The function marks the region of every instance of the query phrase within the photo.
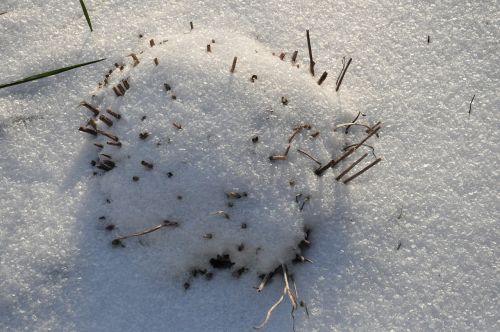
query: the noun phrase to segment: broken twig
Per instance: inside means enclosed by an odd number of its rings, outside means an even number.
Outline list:
[[[340,74],[338,80],[337,78],[336,91],[335,89],[336,93],[338,91],[343,80],[345,74],[352,60],[350,57],[347,63],[343,68]],[[344,60],[343,61],[344,63]]]
[[[382,160],[381,158],[378,158],[360,171],[347,179],[344,182],[344,184],[346,184],[357,177],[362,174],[369,169],[374,166]]]

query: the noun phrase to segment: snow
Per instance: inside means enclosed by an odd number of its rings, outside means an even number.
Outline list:
[[[309,319],[302,308],[294,314],[297,331],[362,330],[498,330],[499,149],[499,129],[496,111],[499,104],[499,3],[492,1],[462,3],[417,1],[268,2],[167,2],[155,1],[86,1],[95,31],[90,34],[79,5],[62,2],[4,1],[0,6],[0,36],[4,65],[0,70],[3,83],[60,66],[107,57],[103,62],[53,77],[0,91],[0,329],[5,330],[107,330],[244,331],[259,323],[282,290],[282,280],[276,278],[259,294],[252,288],[260,282],[256,275],[294,257],[294,246],[303,236],[303,226],[311,226],[311,247],[304,255],[315,263],[291,265],[301,300],[307,303]],[[370,140],[382,162],[345,186],[333,179],[349,162],[319,178],[313,173],[315,163],[294,150],[300,147],[324,162],[366,135],[361,128],[352,127],[348,136],[331,128],[352,119],[360,111],[367,115],[360,120],[367,123],[384,122],[379,138]],[[110,108],[124,115],[109,128],[123,143],[121,148],[105,146],[118,167],[96,177],[89,162],[96,158],[95,139],[77,130],[92,114],[78,104],[84,99],[102,109]],[[189,270],[224,252],[251,270],[237,279],[225,271],[216,271],[212,280],[190,279]],[[111,79],[130,77],[130,88],[122,98],[109,89],[97,89],[97,84],[116,61],[128,66]],[[306,129],[292,143],[289,160],[269,162],[269,155],[283,151],[295,125],[312,123],[321,135],[311,140]],[[139,238],[124,239],[125,248],[111,246],[111,239],[158,225],[164,218],[179,221],[179,227],[164,228]],[[272,331],[291,330],[290,303],[281,303],[265,329]],[[308,75],[305,30],[310,28],[317,75],[328,70],[329,76],[321,87]],[[339,92],[333,92],[343,56],[354,58]],[[234,249],[243,240],[249,248],[263,246],[267,254],[257,257]],[[229,191],[249,193],[229,207],[225,193]],[[294,198],[299,192],[312,197],[300,212]],[[289,56],[297,49],[300,68],[291,67]],[[178,99],[172,100],[162,86],[167,80]],[[154,169],[145,170],[140,161],[150,157]],[[142,63],[131,67],[131,52],[136,52]],[[202,218],[211,224],[198,229],[194,218]],[[228,209],[230,220],[210,213]],[[235,74],[228,73],[234,56],[238,56]],[[251,219],[245,232],[237,226],[246,218]],[[141,141],[137,134],[146,130],[152,135]],[[206,45],[213,37],[212,53],[206,53]],[[111,232],[104,230],[110,222],[118,227]],[[286,53],[285,62],[271,53]],[[280,103],[282,93],[290,102],[285,106]],[[254,72],[259,77],[253,84],[248,80]],[[287,183],[292,176],[297,183],[293,188]],[[213,233],[213,239],[202,238],[205,233]],[[471,96],[476,95],[469,115]],[[182,288],[187,279],[192,287]],[[149,47],[151,37],[157,45]]]

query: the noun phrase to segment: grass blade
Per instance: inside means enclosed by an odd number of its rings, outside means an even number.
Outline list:
[[[80,67],[88,65],[99,62],[104,60],[106,59],[99,59],[101,60],[97,60],[79,64],[61,68],[55,70],[49,71],[39,74],[27,77],[20,80],[5,84],[1,85],[0,84],[0,89],[1,89],[12,86],[25,83],[31,81],[51,76]]]
[[[80,3],[84,14],[88,24],[91,32],[93,31],[93,30],[90,18],[84,2],[83,0],[80,0]]]

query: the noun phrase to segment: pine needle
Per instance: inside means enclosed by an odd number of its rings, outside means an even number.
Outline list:
[[[24,78],[20,80],[16,81],[6,84],[0,85],[0,89],[16,85],[25,83],[31,81],[51,76],[80,67],[88,65],[102,61],[107,59],[99,59],[101,60],[97,60],[93,61],[65,67],[58,69],[31,76]]]
[[[91,33],[93,30],[90,18],[84,2],[83,0],[80,0],[80,2],[84,15],[89,26]]]

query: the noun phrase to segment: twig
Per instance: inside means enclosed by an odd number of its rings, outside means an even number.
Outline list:
[[[273,304],[267,312],[266,317],[262,323],[257,326],[254,326],[254,329],[259,330],[257,329],[262,329],[267,323],[271,316],[273,312],[283,301],[285,297],[286,294],[292,303],[292,319],[293,317],[293,313],[297,307],[297,301],[295,297],[295,296],[290,289],[289,284],[286,265],[281,265],[282,268],[284,279],[285,286],[284,287],[282,294],[278,300]]]
[[[350,57],[347,63],[341,72],[339,77],[337,81],[336,90],[335,89],[336,93],[338,91],[343,80],[345,74],[352,60]]]
[[[89,104],[85,101],[83,101],[78,105],[86,107],[88,109],[92,112],[93,112],[94,116],[95,116],[99,115],[100,111],[95,107]]]
[[[350,166],[344,170],[341,174],[336,177],[337,182],[338,181],[345,175],[360,162],[369,154],[365,153],[364,155],[357,160]]]
[[[121,244],[121,241],[132,237],[136,237],[151,233],[160,229],[164,227],[176,227],[179,225],[178,222],[168,221],[170,220],[165,220],[162,224],[158,225],[146,230],[128,235],[119,237],[114,239],[112,242],[115,246]]]
[[[293,64],[294,63],[295,63],[298,53],[297,49],[296,51],[293,52],[291,60]]]
[[[357,177],[362,174],[370,168],[377,164],[378,163],[383,159],[379,158],[377,159],[371,163],[360,171],[347,179],[344,182],[344,184],[346,184]]]
[[[355,117],[353,121],[350,122],[355,123],[358,119],[361,114],[361,113],[359,110],[358,113],[356,117]],[[347,135],[350,128],[350,126],[347,126],[345,130],[345,134]]]
[[[311,47],[309,32],[309,30],[306,30],[306,35],[307,39],[308,49],[310,61],[310,72],[313,77],[315,75],[314,71],[314,67],[315,63],[313,60],[312,52]]]
[[[257,288],[256,287],[257,292],[262,292],[262,291],[267,283],[268,280],[272,277],[274,273],[270,272],[271,273],[266,274],[261,282]]]
[[[271,306],[266,315],[266,317],[264,321],[260,324],[258,326],[254,326],[254,329],[258,330],[263,328],[267,323],[272,314],[272,313],[281,303],[284,299],[286,293],[286,289],[285,289],[279,299]]]
[[[106,111],[112,116],[117,119],[120,119],[121,117],[122,116],[118,113],[111,111],[113,110],[107,109]]]
[[[350,123],[343,123],[336,126],[335,125],[334,131],[339,128],[344,127],[358,126],[362,126],[368,129],[368,130],[372,130],[372,127],[368,126],[368,125],[352,122]]]
[[[328,74],[326,71],[325,71],[320,78],[317,83],[319,84],[317,85],[321,85],[326,78]]]
[[[365,144],[363,144],[361,145],[369,148],[370,148],[374,157],[377,158],[376,154],[375,153],[375,148],[373,146]],[[345,147],[342,149],[345,151],[354,146],[358,145],[358,143],[354,144],[352,144]]]
[[[108,127],[110,127],[114,124],[113,123],[110,119],[103,115],[102,114],[99,118],[99,120],[100,120],[105,123]]]
[[[134,62],[133,65],[134,67],[138,65],[140,62],[140,61],[137,56],[133,53],[129,54],[128,56],[132,57]]]
[[[233,73],[234,73],[235,68],[237,60],[237,59],[236,55],[233,60],[232,66],[230,72]]]
[[[472,104],[475,98],[475,94],[474,94],[470,102],[469,107],[469,113],[468,111],[469,116],[469,118],[472,110]]]
[[[194,28],[192,20],[190,23],[190,29],[193,30]]]
[[[297,151],[304,155],[308,157],[312,160],[316,162],[317,164],[321,166],[321,162],[320,162],[316,159],[306,152],[300,149],[297,149]]]
[[[90,134],[94,136],[97,136],[97,131],[94,130],[90,128],[79,127],[79,131],[80,131]]]
[[[377,133],[380,128],[380,126],[378,126],[364,139],[346,152],[340,158],[336,160],[332,159],[329,163],[324,166],[319,168],[320,169],[315,170],[315,174],[319,176],[321,176],[325,171],[331,167],[333,167],[341,161],[345,159],[357,150],[365,142],[372,136]]]
[[[119,141],[118,137],[116,136],[101,130],[97,130],[97,133],[105,136],[115,141]]]

